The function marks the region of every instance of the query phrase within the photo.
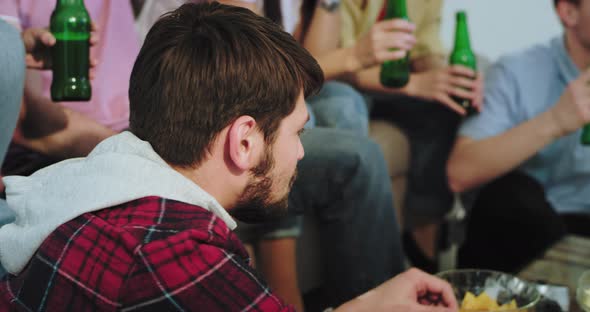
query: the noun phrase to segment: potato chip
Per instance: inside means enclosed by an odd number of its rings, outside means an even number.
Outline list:
[[[518,307],[514,298],[510,302],[503,305],[499,307],[500,308],[496,311],[503,311],[508,310],[517,309]]]
[[[513,309],[517,309],[517,305],[514,299],[510,302],[500,306],[495,300],[491,298],[488,294],[484,292],[477,296],[470,292],[467,292],[461,304],[460,312],[479,311],[504,311]]]

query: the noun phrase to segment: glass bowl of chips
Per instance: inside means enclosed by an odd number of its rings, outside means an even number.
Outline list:
[[[579,277],[578,281],[576,295],[576,299],[580,307],[586,312],[590,312],[590,270],[585,272]]]
[[[451,270],[438,273],[437,276],[449,282],[452,287],[460,308],[460,312],[481,311],[531,312],[536,312],[535,306],[541,298],[539,291],[534,285],[509,274],[489,270],[467,269],[462,269],[458,270]]]

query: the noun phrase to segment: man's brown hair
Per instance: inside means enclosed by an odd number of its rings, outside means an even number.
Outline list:
[[[186,4],[160,18],[149,32],[141,49],[131,74],[129,94],[130,102],[130,129],[139,138],[149,142],[157,153],[170,164],[185,167],[196,167],[203,161],[217,135],[237,118],[244,115],[253,116],[268,145],[273,142],[281,121],[292,112],[301,90],[306,97],[317,91],[323,83],[323,73],[314,58],[287,33],[269,19],[260,17],[246,9],[214,3]]]
[[[554,4],[554,6],[558,6],[556,5],[561,1],[566,1],[572,3],[576,5],[579,5],[580,4],[580,0],[553,0]]]

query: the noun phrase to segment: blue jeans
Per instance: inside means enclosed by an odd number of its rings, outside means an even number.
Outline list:
[[[368,136],[368,132],[369,114],[365,100],[361,94],[352,87],[346,84],[339,82],[331,81],[326,83],[317,95],[309,99],[308,102],[315,117],[315,122],[317,127],[322,127],[340,129],[354,132],[362,136]]]
[[[24,74],[25,70],[24,57],[24,48],[19,33],[15,28],[0,20],[0,67],[3,71],[0,77],[0,165],[3,161],[13,133],[20,109],[21,100],[24,86]],[[14,218],[13,212],[9,210],[4,200],[0,198],[0,227],[5,224],[11,222]],[[4,268],[0,265],[0,279],[5,273]]]
[[[404,270],[403,253],[392,199],[390,179],[385,161],[378,145],[369,139],[351,132],[326,128],[317,128],[308,130],[302,137],[306,155],[298,164],[298,176],[289,198],[290,215],[296,215],[310,209],[317,217],[322,260],[324,267],[324,293],[329,294],[326,305],[336,306],[361,294],[375,287]]]
[[[326,304],[336,306],[357,296],[377,286],[389,278],[403,271],[404,267],[402,247],[392,200],[390,177],[380,147],[368,138],[368,128],[369,116],[366,101],[354,88],[340,82],[328,82],[316,96],[308,100],[316,119],[316,128],[308,130],[302,138],[306,156],[297,164],[299,174],[289,198],[291,214],[296,215],[311,209],[318,218],[322,261],[324,265],[324,293],[328,296]]]
[[[404,208],[404,226],[408,229],[442,220],[451,208],[453,196],[448,185],[446,171],[446,163],[455,140],[457,129],[462,119],[458,114],[438,103],[410,97],[388,95],[386,96],[374,96],[374,103],[371,113],[371,117],[390,121],[399,126],[409,138],[411,154]]]

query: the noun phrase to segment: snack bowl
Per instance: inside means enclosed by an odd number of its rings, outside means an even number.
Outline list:
[[[585,272],[579,277],[578,281],[576,295],[576,299],[580,308],[587,312],[590,312],[590,270]]]
[[[541,296],[535,284],[530,283],[509,274],[490,270],[468,269],[459,269],[457,270],[451,270],[438,273],[437,276],[451,284],[461,312],[478,311],[534,312],[538,312],[534,308],[541,298]],[[481,296],[484,292],[494,301],[500,306],[508,304],[513,300],[515,301],[517,308],[513,308],[495,309],[491,308],[479,309],[474,309],[464,308],[463,302],[469,292],[476,297]]]

